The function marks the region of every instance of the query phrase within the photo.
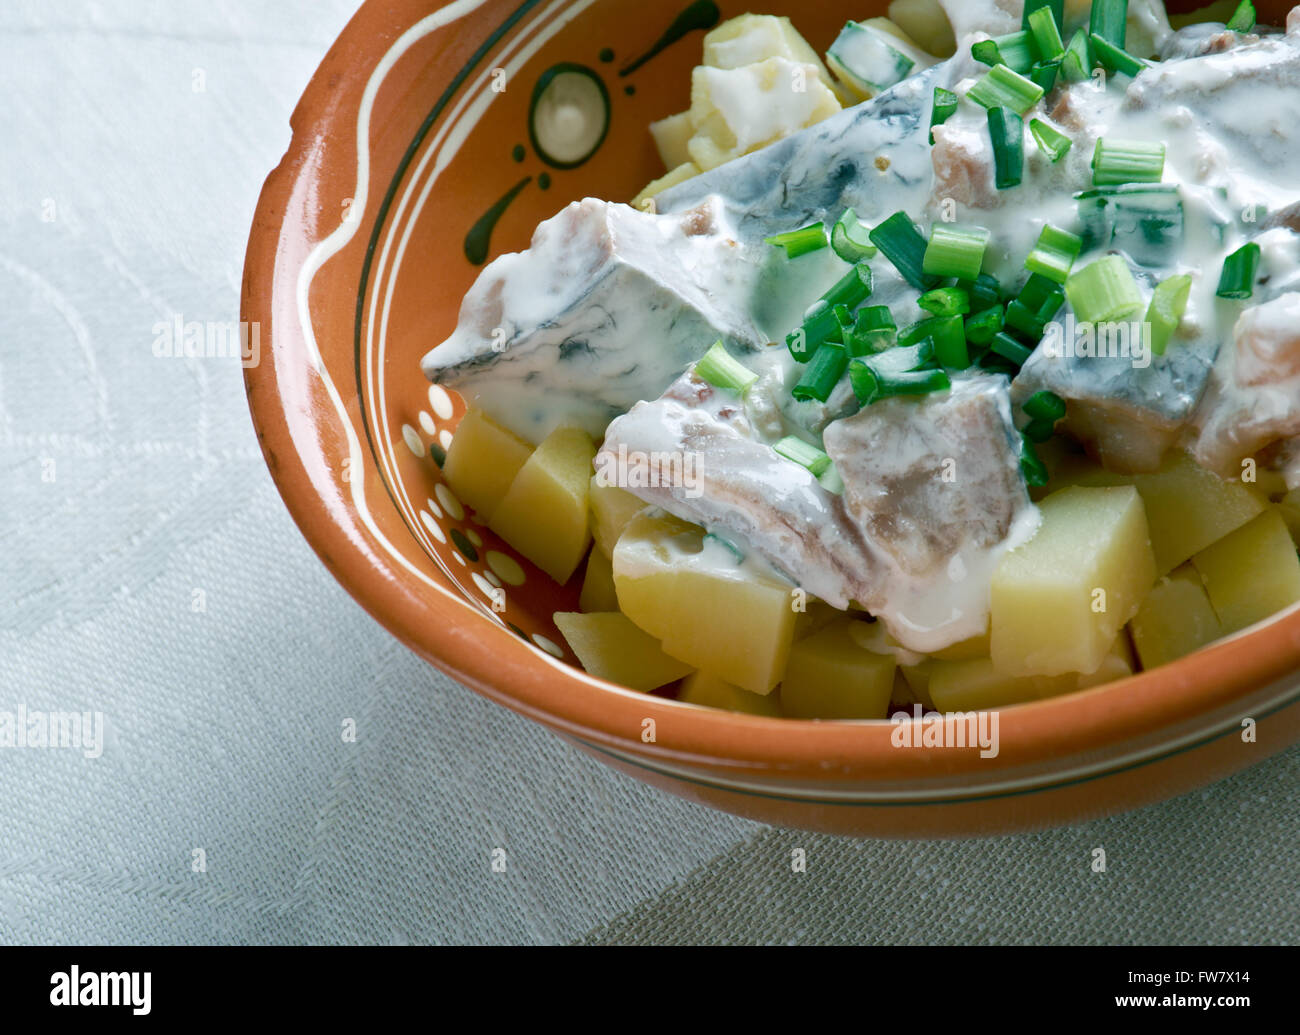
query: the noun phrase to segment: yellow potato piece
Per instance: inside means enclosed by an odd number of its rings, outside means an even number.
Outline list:
[[[929,692],[929,685],[934,663],[927,660],[915,665],[899,665],[899,671],[911,691],[914,698],[927,710],[935,710],[935,706]]]
[[[894,687],[897,661],[891,656],[871,653],[858,645],[850,630],[853,620],[840,620],[796,643],[792,648],[781,687],[782,709],[787,716],[798,718],[871,720],[887,718]]]
[[[675,170],[691,161],[687,145],[694,129],[689,110],[651,123],[650,131],[666,170]]]
[[[1300,599],[1300,560],[1283,518],[1275,509],[1268,511],[1197,554],[1191,561],[1203,580],[1210,601],[1222,625],[1225,636],[1268,618]]]
[[[443,466],[443,474],[447,485],[460,500],[488,521],[533,451],[530,444],[499,425],[479,409],[470,409],[464,416],[455,432]]]
[[[818,67],[818,77],[829,86],[831,78],[818,53],[795,28],[789,18],[766,15],[745,14],[726,21],[705,35],[703,65],[721,69],[736,69],[777,57]]]
[[[692,667],[667,655],[655,639],[636,627],[626,616],[618,613],[581,614],[564,612],[553,615],[556,625],[589,674],[639,691],[651,691],[675,681],[690,673]]]
[[[703,671],[699,671],[689,676],[684,680],[677,698],[680,702],[729,711],[772,717],[781,717],[780,694],[759,695],[742,689]]]
[[[993,575],[991,591],[991,658],[1000,672],[1013,677],[1097,671],[1121,629],[1132,618],[1157,577],[1142,499],[1132,487],[1070,488],[1055,493],[1040,504],[1043,522],[1031,541],[1005,555]]]
[[[689,161],[673,169],[664,176],[652,182],[643,189],[631,203],[632,207],[645,211],[656,211],[652,206],[648,206],[646,202],[651,202],[661,193],[700,174],[701,170],[692,162]]]
[[[1079,690],[1100,686],[1133,675],[1134,667],[1127,636],[1121,633],[1095,670],[1088,673],[1072,672],[1054,676],[1010,676],[1000,671],[989,658],[957,661],[936,661],[929,664],[925,685],[934,709],[943,712],[978,711],[1053,697]]]
[[[611,559],[598,549],[594,549],[589,553],[579,604],[581,611],[588,613],[613,612],[618,610],[617,595],[613,580]]]
[[[613,553],[613,573],[621,610],[640,627],[662,641],[666,652],[753,693],[767,694],[775,688],[786,665],[795,629],[792,586],[742,566],[721,544],[704,542],[704,530],[651,509],[632,519]]]
[[[591,540],[589,513],[589,487],[595,447],[589,435],[577,428],[559,428],[546,438],[522,467],[488,523],[492,530],[558,582],[566,583],[583,559]]]
[[[1189,654],[1222,636],[1223,631],[1198,572],[1191,563],[1181,566],[1162,578],[1147,596],[1130,626],[1135,647],[1143,667],[1149,670]]]
[[[590,481],[589,496],[592,530],[596,546],[610,558],[619,540],[631,519],[646,509],[647,504],[631,493],[616,486],[602,484],[599,474],[593,474]]]
[[[986,632],[982,635],[950,646],[937,651],[932,652],[932,657],[939,660],[962,661],[989,657],[991,649],[990,633]]]
[[[931,54],[944,58],[952,56],[956,49],[956,39],[951,23],[938,0],[893,0],[888,9],[889,19],[922,49]]]

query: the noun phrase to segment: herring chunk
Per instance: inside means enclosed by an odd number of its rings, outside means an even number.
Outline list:
[[[653,216],[620,204],[589,199],[573,204],[539,226],[527,251],[500,257],[487,267],[464,299],[456,332],[424,357],[422,370],[433,381],[456,389],[512,431],[536,443],[561,424],[576,424],[598,439],[611,419],[642,400],[655,398],[719,337],[742,352],[766,344],[748,312],[753,272],[723,220],[719,201],[712,198],[674,216]]]

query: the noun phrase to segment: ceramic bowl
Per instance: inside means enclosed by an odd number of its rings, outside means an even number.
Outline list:
[[[703,28],[749,8],[739,1],[652,4],[622,0],[372,0],[364,4],[320,66],[292,117],[292,142],[264,188],[248,244],[242,318],[261,327],[262,359],[245,375],[252,415],[271,472],[295,520],[329,569],[366,609],[413,650],[473,689],[555,731],[616,768],[679,795],[761,821],[871,837],[981,835],[1073,821],[1166,798],[1250,765],[1300,738],[1300,615],[1293,614],[1159,670],[1095,690],[1000,711],[998,754],[984,758],[978,748],[901,746],[890,723],[830,723],[757,718],[703,709],[605,684],[574,667],[550,616],[576,607],[579,580],[560,588],[475,520],[441,482],[437,460],[454,434],[463,403],[421,377],[419,358],[454,328],[460,300],[487,257],[524,248],[538,222],[584,195],[628,200],[661,170],[646,124],[686,107]],[[612,114],[607,135],[590,160],[564,169],[543,162],[529,137],[529,107],[536,82],[560,64],[579,65],[603,82]],[[801,4],[775,0],[756,8],[789,16],[820,50],[846,18],[883,12],[883,2]]]

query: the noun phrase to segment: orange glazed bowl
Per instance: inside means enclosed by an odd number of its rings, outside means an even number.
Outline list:
[[[1300,613],[1292,612],[1166,667],[1093,690],[999,710],[997,754],[974,747],[906,747],[894,723],[777,720],[711,710],[627,690],[591,677],[575,666],[550,616],[577,608],[579,578],[561,588],[476,521],[442,483],[434,455],[447,448],[464,408],[460,399],[425,381],[418,360],[455,328],[461,300],[487,258],[525,248],[537,224],[577,198],[629,199],[663,171],[647,125],[686,107],[703,28],[751,9],[748,2],[650,4],[629,0],[369,0],[320,65],[292,118],[292,142],[262,192],[248,247],[242,298],[243,320],[257,324],[270,347],[245,375],[252,416],[270,471],[296,522],[335,577],[385,627],[428,661],[491,699],[544,725],[618,769],[683,797],[761,821],[840,834],[898,837],[986,835],[1077,821],[1168,798],[1262,760],[1300,738]],[[588,161],[568,168],[545,164],[529,136],[530,102],[537,81],[560,64],[581,65],[603,84],[611,114],[606,137]],[[787,16],[823,52],[847,18],[885,13],[885,2],[798,4],[775,0],[752,9]]]

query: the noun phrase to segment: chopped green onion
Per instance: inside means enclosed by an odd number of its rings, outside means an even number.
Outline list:
[[[930,339],[933,344],[935,361],[942,367],[956,369],[964,369],[970,365],[970,360],[965,331],[964,322],[959,314],[936,318]]]
[[[1064,21],[1064,0],[1026,0],[1022,20],[1022,29],[1031,29],[1031,17],[1038,9],[1049,9],[1057,25],[1062,25]]]
[[[1022,435],[1022,454],[1020,460],[1021,471],[1027,485],[1036,488],[1040,488],[1047,485],[1050,477],[1048,470],[1037,453],[1034,443]]]
[[[1023,121],[1019,115],[1005,107],[993,107],[988,110],[988,122],[995,160],[995,185],[1000,190],[1020,185],[1023,176],[1024,143]]]
[[[1225,260],[1217,292],[1217,297],[1238,300],[1251,298],[1261,258],[1261,248],[1256,242],[1250,242],[1230,255]]]
[[[1006,63],[1002,57],[997,42],[991,38],[974,43],[971,48],[972,56],[975,60],[990,67]]]
[[[1032,349],[1018,341],[1005,332],[1001,332],[994,336],[990,349],[994,353],[1008,360],[1017,367],[1021,366],[1032,354]]]
[[[1053,423],[1061,419],[1066,415],[1067,409],[1066,403],[1061,397],[1050,391],[1043,390],[1035,393],[1023,404],[1023,410],[1031,419],[1049,421]]]
[[[1186,310],[1193,281],[1190,275],[1174,275],[1157,285],[1146,315],[1146,322],[1150,328],[1152,353],[1162,356],[1177,329]]]
[[[933,103],[930,127],[930,143],[934,143],[934,127],[943,124],[957,111],[959,104],[959,97],[954,93],[941,87],[935,87],[933,94]]]
[[[1001,63],[1018,73],[1026,73],[1040,57],[1034,36],[1027,30],[993,38],[992,42],[996,45]]]
[[[1091,6],[1089,29],[1091,35],[1103,38],[1117,47],[1123,48],[1126,43],[1128,0],[1094,0]]]
[[[1075,34],[1067,48],[1062,60],[1061,74],[1070,82],[1081,82],[1090,79],[1093,60],[1087,32],[1081,28]]]
[[[971,309],[970,297],[968,292],[958,287],[941,287],[923,294],[918,300],[919,307],[939,317],[945,317],[968,314]]]
[[[1094,33],[1090,39],[1093,51],[1098,61],[1109,71],[1134,77],[1147,67],[1147,62],[1133,56],[1119,46]]]
[[[976,277],[963,285],[970,293],[973,310],[980,311],[1000,304],[1004,301],[1001,285],[993,275],[981,273]]]
[[[801,326],[787,336],[787,345],[793,359],[801,363],[808,362],[823,343],[839,338],[841,331],[841,324],[834,307],[824,299],[820,299],[809,309]]]
[[[861,261],[821,297],[829,306],[845,305],[853,310],[870,296],[873,289],[873,279],[871,269],[867,263]]]
[[[938,278],[926,274],[923,268],[927,242],[905,212],[901,211],[894,214],[877,226],[869,235],[871,240],[911,286],[922,292],[937,286]]]
[[[991,110],[1001,107],[1008,107],[1021,116],[1029,111],[1044,95],[1042,87],[1005,65],[996,65],[969,89],[967,96],[970,100]]]
[[[979,277],[986,249],[991,237],[989,230],[977,227],[960,227],[941,224],[934,227],[924,255],[923,268],[925,273],[940,277],[953,277],[966,280],[974,280]]]
[[[917,347],[923,348],[925,342],[932,339],[942,318],[934,317],[927,317],[900,330],[897,337],[898,348],[889,351],[889,362],[900,362],[903,357],[902,349]],[[898,369],[914,369],[929,362],[933,357],[931,348],[928,354],[924,351],[911,357],[912,366]]]
[[[832,462],[818,478],[818,482],[827,491],[835,495],[842,495],[845,487],[843,482],[833,462]]]
[[[1058,22],[1051,9],[1043,6],[1027,14],[1026,19],[1029,29],[1032,33],[1042,60],[1049,61],[1063,57],[1065,50]]]
[[[1136,183],[1158,183],[1162,179],[1166,152],[1165,143],[1103,137],[1098,139],[1093,157],[1094,185],[1099,186]]]
[[[1059,289],[1059,285],[1054,281],[1038,273],[1032,273],[1017,296],[1017,300],[1032,310],[1036,311],[1042,309],[1051,296]]]
[[[1099,323],[1119,321],[1131,315],[1141,307],[1142,301],[1138,286],[1126,261],[1121,256],[1111,255],[1097,260],[1070,275],[1065,284],[1065,292],[1079,320],[1086,323]]]
[[[831,465],[830,457],[822,450],[800,439],[790,436],[779,441],[773,448],[775,452],[809,471],[815,477],[821,477]]]
[[[1058,162],[1070,149],[1073,141],[1068,137],[1043,120],[1036,118],[1030,121],[1030,132],[1041,152],[1047,156],[1052,163]]]
[[[868,236],[869,228],[859,221],[853,208],[849,208],[845,211],[832,230],[831,245],[837,256],[847,262],[855,264],[872,257],[877,253],[877,249],[871,244]]]
[[[783,248],[788,259],[794,259],[826,247],[828,243],[824,223],[819,222],[803,228],[775,235],[764,240],[766,244]]]
[[[838,304],[833,307],[834,314],[839,325],[839,335],[833,340],[838,344],[842,344],[851,333],[854,326],[855,320],[852,310],[846,304]]]
[[[862,360],[856,358],[849,365],[849,378],[859,401],[865,406],[885,398],[928,394],[950,388],[952,382],[943,370],[925,370],[902,372],[887,372],[875,369]]]
[[[1042,338],[1047,324],[1059,311],[1065,300],[1064,291],[1057,286],[1035,305],[1030,305],[1020,298],[1012,302],[1006,307],[1004,321],[1007,326],[1019,331],[1036,342]]]
[[[1022,430],[1022,435],[1030,441],[1036,444],[1043,444],[1052,438],[1055,432],[1055,422],[1047,420],[1031,420]]]
[[[1025,265],[1031,272],[1039,273],[1057,283],[1064,283],[1074,262],[1078,258],[1083,246],[1082,238],[1072,233],[1050,225],[1045,225],[1039,236],[1037,244],[1026,260]]]
[[[1061,65],[1061,58],[1050,61],[1036,62],[1029,71],[1029,78],[1048,94],[1055,87]]]
[[[1250,33],[1256,26],[1256,11],[1251,0],[1242,0],[1225,26],[1229,30],[1240,33]]]
[[[869,306],[859,311],[854,329],[845,342],[848,353],[851,358],[874,354],[883,351],[891,345],[897,333],[897,328],[890,309],[886,306]]]
[[[965,333],[968,341],[977,345],[986,346],[991,343],[995,335],[1003,329],[1004,323],[1004,308],[999,305],[984,310],[966,320],[965,325]]]
[[[810,401],[825,402],[846,371],[849,359],[845,346],[831,343],[824,343],[806,366],[800,380],[790,392],[797,401]]]
[[[719,339],[699,361],[695,368],[695,375],[715,387],[727,391],[742,394],[757,380],[759,375],[750,370],[729,354]]]

